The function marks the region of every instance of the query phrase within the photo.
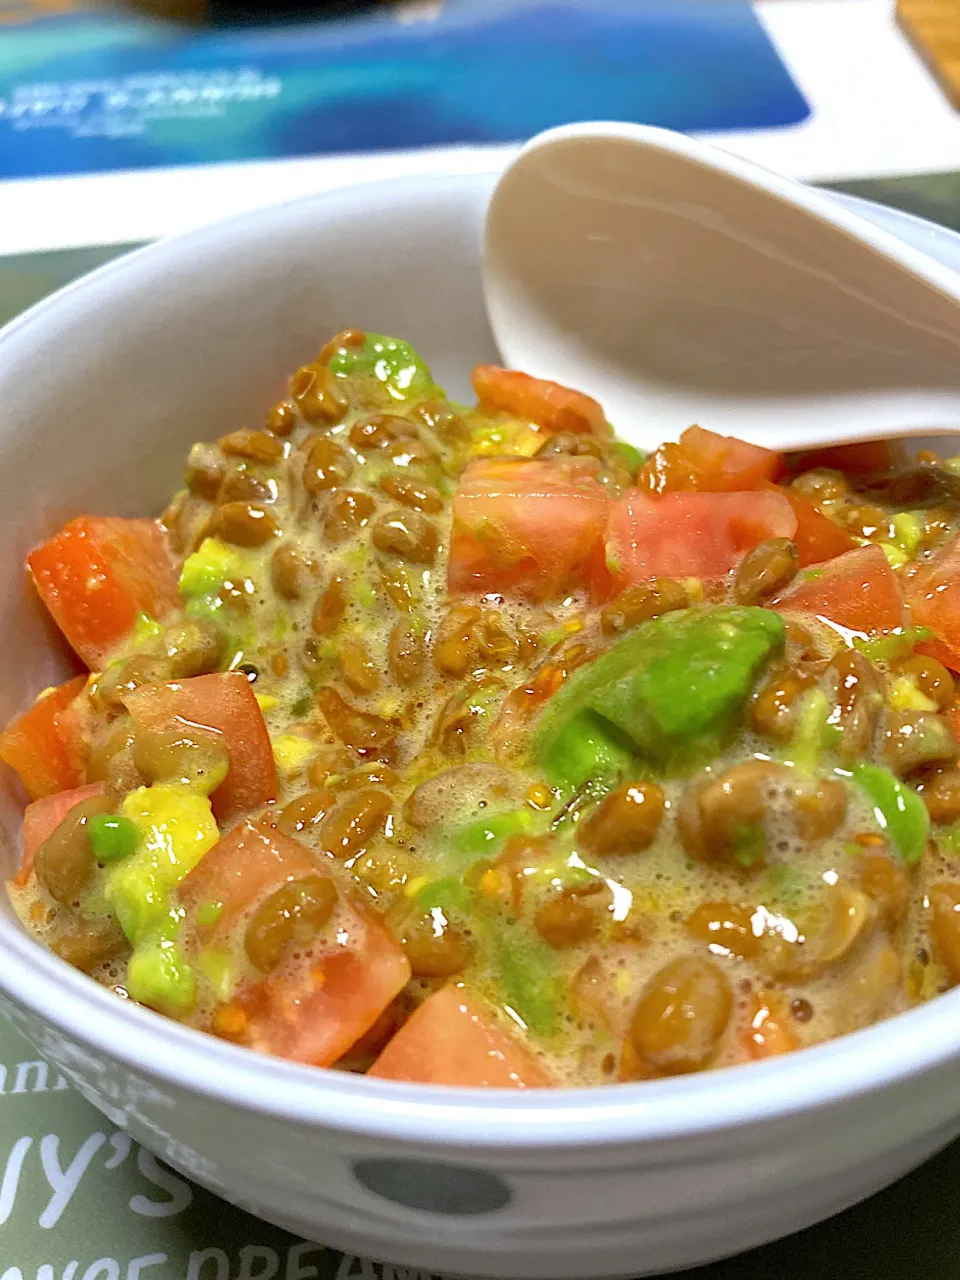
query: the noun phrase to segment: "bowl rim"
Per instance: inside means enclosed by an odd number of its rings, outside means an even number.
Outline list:
[[[49,1027],[143,1078],[264,1117],[399,1143],[479,1150],[603,1149],[607,1160],[617,1149],[726,1134],[772,1120],[783,1120],[864,1098],[939,1067],[960,1054],[960,988],[869,1028],[776,1059],[716,1069],[687,1077],[589,1087],[521,1091],[459,1088],[384,1080],[298,1064],[234,1045],[122,1000],[64,964],[32,938],[15,919],[0,916],[0,987],[10,1005],[36,1015]],[[410,176],[370,182],[279,202],[139,247],[54,292],[0,328],[0,365],[9,341],[87,293],[95,294],[104,279],[121,282],[166,258],[177,260],[220,240],[225,230],[241,236],[259,233],[288,210],[328,209],[401,191],[411,196],[459,186],[467,196],[492,188],[497,170],[482,173]],[[69,1070],[69,1054],[59,1054],[55,1035],[40,1043],[54,1065]],[[917,227],[936,225],[911,216]]]

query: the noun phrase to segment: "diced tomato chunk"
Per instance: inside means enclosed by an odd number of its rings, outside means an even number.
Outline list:
[[[953,672],[960,673],[960,648],[955,648],[942,641],[935,639],[921,641],[915,645],[915,653],[936,659]]]
[[[619,589],[655,576],[713,578],[727,574],[748,549],[771,537],[793,538],[797,522],[790,504],[782,493],[767,491],[744,493],[668,493],[653,498],[636,489],[631,489],[615,504],[608,528],[606,543],[607,563]]]
[[[24,814],[22,833],[23,855],[21,865],[13,883],[23,886],[29,881],[36,851],[64,820],[72,808],[86,800],[104,793],[105,783],[92,783],[53,795],[46,796],[29,804]]]
[[[798,553],[798,563],[801,568],[827,561],[855,548],[858,544],[851,534],[819,511],[814,505],[791,489],[771,485],[770,488],[782,493],[790,504],[797,520],[797,528],[793,537]]]
[[[515,593],[539,600],[552,598],[584,583],[594,562],[602,557],[603,537],[611,505],[606,489],[593,477],[590,466],[579,459],[520,461],[476,461],[463,473],[453,504],[453,529],[448,570],[448,585],[451,592],[484,591]]]
[[[929,563],[921,565],[906,583],[906,592],[916,623],[932,630],[934,639],[951,655],[960,655],[960,536],[948,543]],[[946,664],[953,669],[960,670],[955,656]]]
[[[221,907],[212,936],[218,938],[228,933],[235,920],[255,902],[286,881],[300,879],[318,870],[318,858],[301,843],[272,827],[266,818],[255,822],[244,820],[225,835],[184,878],[178,889],[180,900],[189,913],[206,903],[220,903]]]
[[[232,1006],[236,1028],[233,1038],[263,1052],[312,1065],[327,1066],[337,1061],[370,1029],[411,978],[411,967],[402,949],[378,917],[340,888],[336,912],[321,934],[292,965],[286,964],[245,991]],[[319,857],[263,820],[255,824],[245,821],[221,840],[184,879],[178,893],[189,915],[206,902],[224,904],[213,930],[213,940],[222,940],[243,913],[285,883],[324,870]]]
[[[222,734],[230,756],[230,767],[226,779],[211,796],[215,815],[221,823],[247,810],[259,807],[276,798],[277,786],[276,768],[269,735],[259,706],[248,681],[241,672],[229,672],[194,677],[175,683],[139,687],[124,700],[138,730],[163,730],[186,726],[200,727]]]
[[[538,1060],[514,1034],[498,1025],[496,1018],[480,998],[457,986],[447,986],[430,996],[391,1040],[367,1074],[379,1078],[455,1086],[480,1086],[518,1089],[549,1086],[555,1083]]]
[[[84,688],[86,677],[78,676],[39,698],[30,709],[11,723],[0,737],[0,758],[18,773],[27,792],[33,800],[80,786],[85,779],[78,747],[64,714]]]
[[[889,632],[909,625],[909,617],[897,577],[881,548],[876,545],[858,548],[824,564],[808,570],[797,579],[797,583],[774,603],[776,608],[785,612],[809,614],[847,630],[863,634]]]
[[[518,418],[530,421],[550,432],[564,432],[606,434],[606,418],[602,406],[591,397],[557,383],[532,377],[527,374],[492,365],[477,365],[471,378],[481,409],[508,413]]]
[[[111,651],[127,636],[141,613],[160,621],[180,607],[177,576],[159,526],[152,520],[83,516],[72,521],[60,532],[28,555],[27,566],[41,598],[76,653],[93,669],[98,669]]]
[[[780,454],[762,447],[693,426],[683,432],[678,442],[670,442],[660,446],[650,457],[638,473],[637,484],[640,489],[655,494],[680,491],[731,492],[751,490],[775,479],[783,471],[783,460]]]

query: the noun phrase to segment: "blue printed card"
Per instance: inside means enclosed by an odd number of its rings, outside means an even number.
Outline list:
[[[593,118],[622,119],[694,132],[782,127],[804,120],[809,110],[747,0],[427,0],[380,6],[357,17],[268,27],[192,28],[77,5],[77,0],[0,0],[20,16],[0,28],[0,177],[9,178],[469,144],[510,143],[560,123]]]

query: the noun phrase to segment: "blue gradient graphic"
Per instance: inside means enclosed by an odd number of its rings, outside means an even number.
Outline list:
[[[2,32],[0,40],[0,177],[18,177],[470,143],[501,143],[521,140],[546,127],[587,118],[615,118],[691,131],[781,127],[802,121],[810,112],[746,0],[452,0],[430,20],[386,16],[286,27],[215,30],[189,34],[165,24],[86,13],[40,20]]]

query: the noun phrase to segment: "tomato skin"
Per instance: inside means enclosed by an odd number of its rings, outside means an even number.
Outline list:
[[[775,479],[783,471],[783,459],[779,453],[730,437],[723,436],[693,425],[682,433],[678,442],[669,442],[659,447],[641,468],[637,478],[638,487],[651,494],[684,491],[713,492],[740,492],[755,489]]]
[[[160,621],[181,607],[177,576],[159,526],[153,520],[82,516],[70,522],[62,531],[28,554],[27,565],[38,593],[71,646],[91,669],[98,669],[109,654],[131,631],[140,612]]]
[[[302,844],[271,826],[268,817],[256,821],[244,820],[224,835],[220,840],[183,879],[178,890],[180,900],[189,913],[205,902],[220,902],[222,908],[210,937],[217,940],[227,934],[235,921],[251,904],[288,880],[302,878],[318,870],[318,858]]]
[[[540,1063],[518,1038],[500,1027],[481,999],[458,986],[446,986],[429,997],[391,1040],[366,1075],[380,1078],[464,1087],[475,1086],[518,1089],[550,1086],[555,1084]]]
[[[960,649],[955,648],[945,642],[935,639],[918,642],[915,647],[915,652],[920,655],[932,657],[940,662],[950,670],[956,673],[960,672]]]
[[[105,783],[95,783],[84,785],[36,800],[28,806],[24,814],[22,833],[23,855],[21,865],[14,880],[15,884],[22,887],[28,883],[32,872],[34,857],[38,848],[56,829],[75,805],[105,792]]]
[[[823,514],[811,503],[792,490],[771,485],[770,489],[782,494],[790,504],[797,520],[797,528],[793,538],[798,554],[798,563],[800,568],[822,563],[856,548],[858,543],[846,530]]]
[[[335,916],[325,930],[325,942],[317,941],[293,969],[287,966],[253,984],[234,1004],[243,1024],[238,1040],[264,1053],[317,1066],[331,1066],[370,1030],[410,979],[412,969],[402,949],[376,915],[340,887]],[[212,930],[194,943],[222,942],[248,909],[285,883],[324,870],[320,859],[299,842],[272,828],[266,818],[254,823],[245,820],[219,842],[184,879],[179,888],[179,898],[189,913],[206,902],[221,902],[224,906]]]
[[[656,576],[711,578],[721,577],[731,571],[745,552],[767,538],[778,537],[792,538],[797,524],[790,504],[782,494],[771,492],[729,493],[671,492],[653,498],[637,489],[631,489],[615,504],[607,531],[607,563],[618,590]]]
[[[448,587],[451,592],[488,591],[520,595],[537,600],[551,599],[584,582],[588,569],[602,554],[603,536],[612,503],[605,489],[594,477],[588,459],[545,460],[477,460],[462,474],[453,505],[453,529],[448,569]]]
[[[772,604],[779,611],[814,615],[847,630],[864,634],[884,633],[909,625],[909,616],[897,577],[879,546],[871,545],[850,551],[812,570],[820,573],[816,579],[803,581],[802,575],[795,585]]]
[[[590,433],[600,435],[608,434],[605,414],[601,405],[589,396],[551,381],[535,378],[527,374],[492,365],[477,365],[473,371],[472,384],[482,410],[504,412],[532,422],[550,432]]]
[[[139,687],[126,698],[125,703],[134,721],[135,729],[162,730],[181,725],[200,726],[222,734],[230,754],[230,768],[226,779],[211,797],[215,816],[221,824],[247,810],[260,807],[277,797],[277,776],[271,743],[262,713],[247,679],[241,672],[226,672],[193,677],[174,683]]]
[[[948,544],[928,563],[920,566],[906,584],[907,596],[917,623],[933,631],[933,640],[926,644],[936,643],[951,656],[949,661],[938,652],[931,654],[954,670],[959,670],[960,648],[960,535]],[[924,645],[917,648],[924,652]]]
[[[80,695],[86,683],[86,677],[79,676],[63,684],[37,702],[9,725],[0,737],[0,758],[17,772],[29,796],[34,800],[80,786],[85,781],[79,749],[66,714],[68,708]]]

